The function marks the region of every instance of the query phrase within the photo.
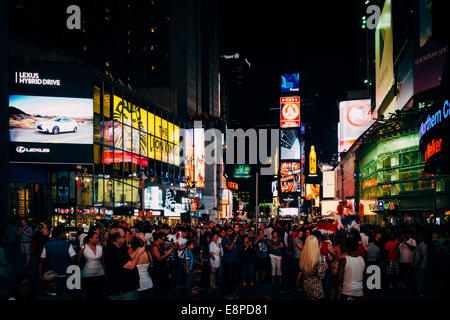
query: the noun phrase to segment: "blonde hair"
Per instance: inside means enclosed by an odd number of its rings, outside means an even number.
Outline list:
[[[307,237],[300,259],[299,265],[300,269],[305,275],[309,275],[313,270],[316,264],[320,262],[320,253],[319,249],[318,240],[315,236],[311,235]]]

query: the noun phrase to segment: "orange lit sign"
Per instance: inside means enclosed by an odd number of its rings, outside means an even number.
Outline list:
[[[228,182],[228,189],[237,190],[238,190],[238,184],[233,182]]]
[[[427,147],[425,153],[425,162],[427,162],[429,158],[442,151],[441,147],[442,143],[442,138],[438,139],[440,140],[435,141],[434,138],[429,144],[428,142]]]
[[[280,100],[281,108],[280,123],[280,127],[285,128],[300,127],[300,97],[281,97]]]
[[[368,180],[364,181],[363,186],[365,188],[367,188],[372,187],[377,185],[377,179],[370,179],[372,180]]]

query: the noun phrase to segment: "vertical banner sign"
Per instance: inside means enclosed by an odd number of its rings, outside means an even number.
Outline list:
[[[293,128],[300,127],[300,97],[280,97],[280,108],[281,112],[280,121],[280,128]]]
[[[393,51],[392,19],[391,14],[391,0],[386,0],[375,32],[375,57],[376,67],[375,65],[376,73],[376,108],[378,109],[394,83]],[[393,111],[391,110],[386,110],[385,113]]]

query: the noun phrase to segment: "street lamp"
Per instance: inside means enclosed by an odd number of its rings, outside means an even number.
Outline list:
[[[342,181],[342,200],[341,213],[343,217],[344,211],[344,171],[343,167],[344,168],[343,164],[340,164],[340,170]]]

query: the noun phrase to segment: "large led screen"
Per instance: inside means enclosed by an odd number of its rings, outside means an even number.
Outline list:
[[[372,114],[370,106],[371,102],[370,98],[365,100],[355,100],[343,101],[339,103],[339,116],[340,120],[339,131],[340,129],[339,138],[339,153],[348,151],[353,144],[375,121],[376,113]]]
[[[299,134],[297,129],[281,129],[281,139],[280,137],[281,144],[281,160],[300,160],[301,153],[300,150],[301,149],[300,142]]]
[[[281,92],[298,92],[299,90],[299,76],[298,72],[293,74],[285,74],[281,75]]]
[[[89,67],[83,65],[59,63],[11,63],[9,82],[9,125],[10,159],[13,162],[91,164],[93,160],[93,94],[92,71]]]
[[[300,127],[300,97],[280,97],[280,128],[295,128]]]
[[[300,192],[301,181],[300,180],[300,169],[301,167],[299,162],[281,162],[280,171],[280,189],[282,193]]]

